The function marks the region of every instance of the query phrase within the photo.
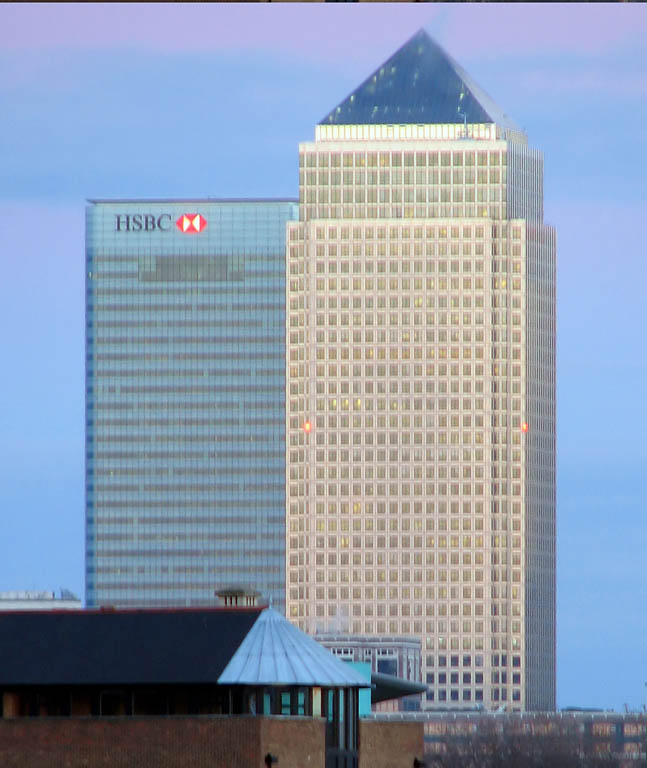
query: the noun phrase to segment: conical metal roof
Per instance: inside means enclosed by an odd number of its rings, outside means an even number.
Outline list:
[[[270,607],[262,612],[218,679],[218,684],[273,685],[304,685],[350,687],[369,687],[368,681],[349,665],[339,660],[325,648],[292,624],[280,614]]]
[[[495,123],[507,129],[520,130],[514,122],[422,28],[319,123],[322,124],[463,124]]]

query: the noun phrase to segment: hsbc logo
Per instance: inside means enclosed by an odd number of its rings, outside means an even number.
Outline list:
[[[120,232],[139,232],[166,231],[170,229],[172,219],[169,214],[164,214],[157,216],[150,214],[115,214],[115,231]]]
[[[177,219],[176,226],[183,234],[195,234],[199,233],[205,229],[207,225],[206,219],[200,214],[190,213],[192,214],[184,214]]]
[[[115,214],[115,231],[127,233],[134,232],[166,232],[172,228],[172,216],[168,214],[155,215],[151,214]],[[200,213],[187,213],[180,216],[175,223],[178,230],[184,234],[199,234],[207,227],[207,221]]]

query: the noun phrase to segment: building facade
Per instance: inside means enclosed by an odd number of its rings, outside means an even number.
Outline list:
[[[286,303],[286,406],[287,612],[305,630],[417,636],[423,644],[423,679],[429,687],[423,707],[552,710],[555,705],[555,232],[543,223],[543,160],[516,125],[426,33],[421,30],[316,127],[315,140],[299,145],[299,221],[288,224]]]
[[[147,606],[216,604],[216,591],[235,586],[258,591],[283,611],[285,570],[284,533],[284,306],[286,221],[298,215],[292,201],[119,200],[91,202],[87,209],[86,352],[86,605]]]

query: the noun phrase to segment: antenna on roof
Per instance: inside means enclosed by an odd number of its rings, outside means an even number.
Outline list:
[[[464,128],[464,133],[462,137],[464,139],[468,139],[467,128],[467,117],[465,113],[461,110],[462,101],[465,95],[464,86],[462,86],[461,91],[459,97],[459,104],[457,108],[457,114],[463,118]]]

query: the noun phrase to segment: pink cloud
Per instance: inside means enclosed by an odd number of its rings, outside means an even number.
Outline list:
[[[347,60],[373,65],[389,54],[423,25],[456,57],[489,56],[505,57],[528,53],[596,53],[647,39],[647,6],[629,3],[595,4],[492,4],[488,3],[418,4],[391,3],[373,4],[226,4],[137,4],[4,4],[0,5],[0,47],[5,50],[21,51],[48,48],[104,48],[127,47],[166,51],[209,51],[242,49],[300,56],[341,68]]]
[[[0,4],[0,45],[6,50],[21,51],[48,48],[105,48],[128,47],[168,51],[205,51],[249,49],[308,55],[310,59],[338,60],[342,57],[362,58],[364,52],[374,58],[376,49],[384,41],[387,52],[410,36],[430,19],[429,10],[414,5],[400,5],[396,14],[390,6],[374,7],[367,12],[364,8],[309,4],[138,4],[90,4]]]

